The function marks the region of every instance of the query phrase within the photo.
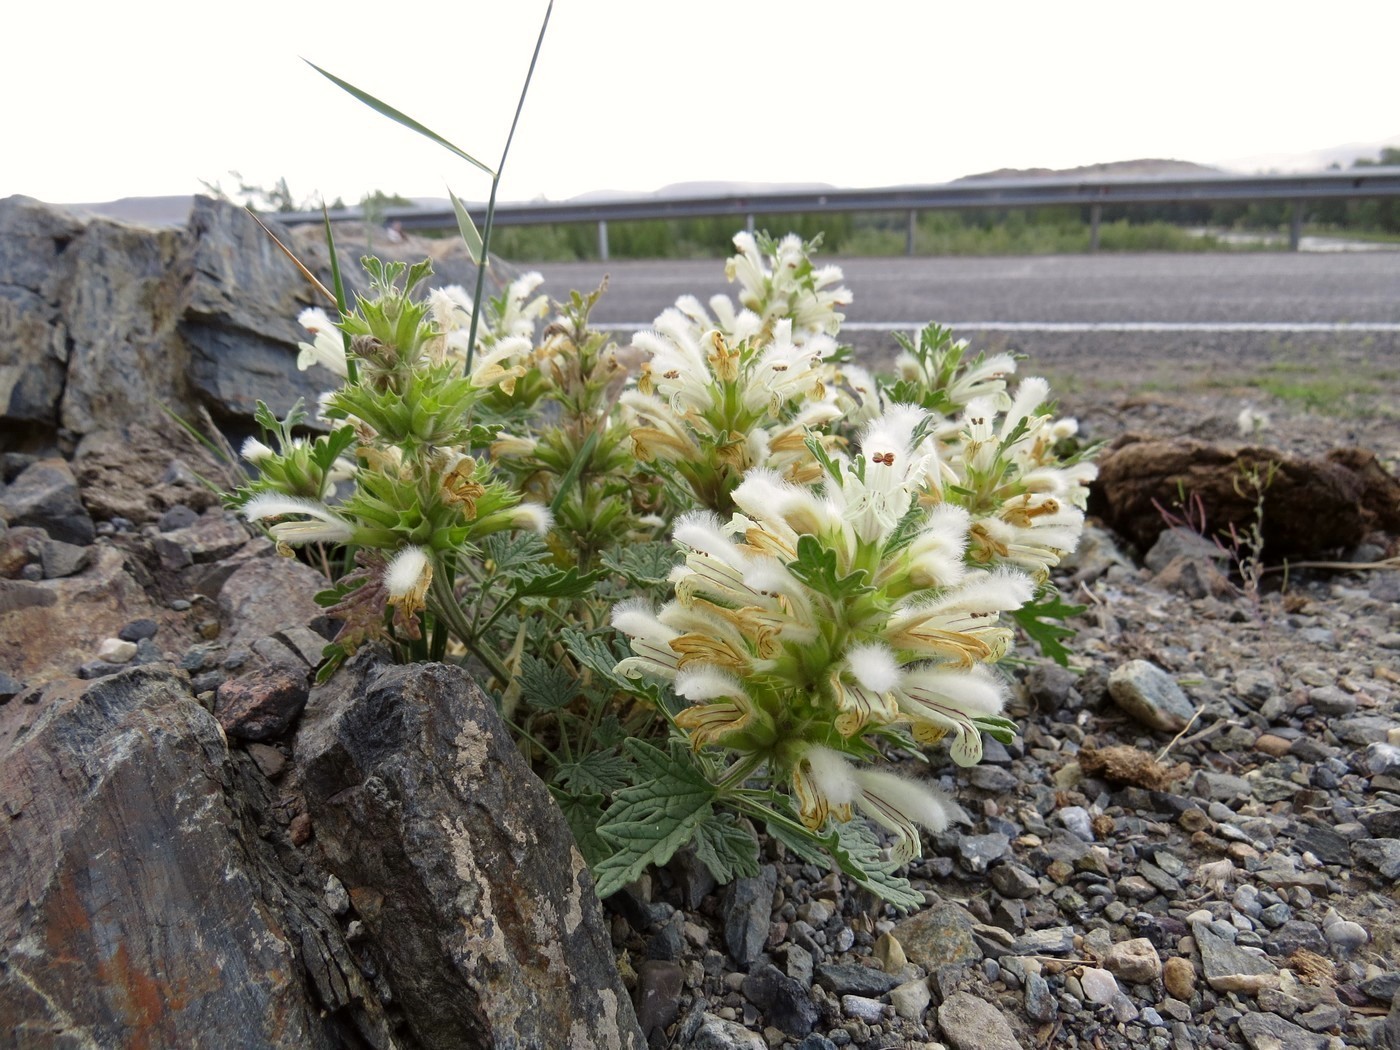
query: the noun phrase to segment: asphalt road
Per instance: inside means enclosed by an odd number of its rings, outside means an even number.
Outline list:
[[[998,258],[829,259],[842,267],[854,300],[846,312],[848,323],[1007,322],[1298,323],[1400,323],[1400,251],[1359,253],[1117,254]],[[716,292],[733,293],[719,261],[625,261],[605,263],[552,263],[539,266],[552,293],[595,287],[606,273],[610,287],[593,316],[597,323],[647,323],[681,294],[692,293],[704,300]]]

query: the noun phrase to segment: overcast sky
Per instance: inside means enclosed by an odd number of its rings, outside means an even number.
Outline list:
[[[937,182],[1001,167],[1062,167],[1140,157],[1166,157],[1212,163],[1400,137],[1396,81],[1400,2],[1299,3],[1294,0],[949,2],[942,0],[558,0],[505,174],[501,199],[565,198],[592,190],[650,191],[671,183],[713,180],[875,186]],[[51,0],[7,5],[1,99],[0,198],[18,192],[56,203],[199,192],[201,179],[230,183],[229,169],[265,185],[285,176],[296,196],[355,199],[375,187],[411,196],[442,196],[447,185],[468,200],[484,200],[488,180],[464,163],[369,110],[309,69],[308,58],[407,112],[495,167],[545,7],[544,0],[379,1],[257,0],[234,4],[155,0]]]

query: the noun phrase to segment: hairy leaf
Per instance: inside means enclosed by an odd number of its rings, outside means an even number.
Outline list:
[[[562,811],[574,838],[586,862],[593,869],[611,853],[611,849],[596,831],[602,818],[604,797],[600,794],[578,794],[553,787],[552,792]]]
[[[696,855],[720,884],[727,883],[738,877],[756,876],[759,870],[758,843],[751,831],[732,814],[726,811],[716,811],[712,818],[698,825],[693,839]]]
[[[602,563],[612,571],[626,578],[632,585],[642,588],[658,587],[666,582],[670,572],[681,556],[672,543],[661,541],[652,541],[606,550],[601,556]]]
[[[540,710],[556,710],[566,706],[579,696],[579,686],[576,678],[565,669],[542,659],[527,651],[522,653],[520,673],[518,679],[521,685],[521,695],[524,702],[532,708]]]
[[[789,569],[795,577],[822,593],[836,599],[850,598],[873,589],[866,583],[867,575],[862,569],[845,576],[839,576],[838,559],[836,552],[825,548],[817,538],[804,534],[798,539],[797,558],[788,564]]]
[[[610,749],[590,751],[572,762],[561,762],[554,768],[552,780],[572,791],[583,794],[594,793],[610,795],[626,787],[632,778],[633,767],[627,758]]]

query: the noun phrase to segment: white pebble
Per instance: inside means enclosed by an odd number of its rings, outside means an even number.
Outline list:
[[[137,647],[135,643],[112,637],[103,640],[98,649],[99,658],[110,663],[125,663],[129,661],[136,655]]]

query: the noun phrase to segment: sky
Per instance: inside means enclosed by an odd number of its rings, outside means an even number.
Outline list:
[[[683,182],[828,183],[842,188],[926,184],[1000,168],[1065,167],[1150,156],[1219,163],[1400,138],[1395,72],[1400,2],[1381,0],[1328,4],[1290,0],[979,2],[939,0],[557,0],[501,182],[500,200],[563,199],[592,191],[646,192]],[[492,168],[497,167],[546,6],[545,0],[418,0],[410,5],[358,0],[246,0],[232,5],[158,0],[54,0],[8,5],[0,83],[0,198],[21,193],[57,204],[200,192],[202,181],[270,185],[284,177],[296,198],[354,201],[374,188],[407,196],[487,198],[489,177],[369,109],[312,70],[308,59],[411,115]]]

